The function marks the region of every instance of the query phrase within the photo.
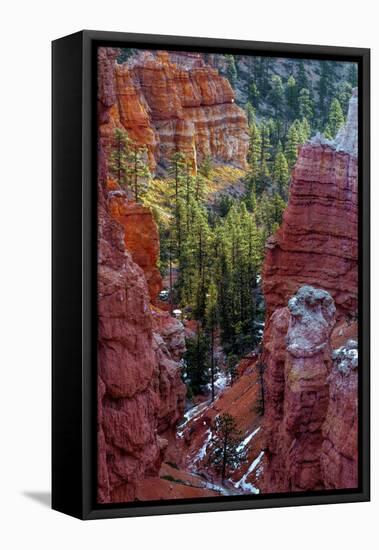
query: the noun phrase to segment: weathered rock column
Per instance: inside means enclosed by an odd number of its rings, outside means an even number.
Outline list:
[[[265,381],[267,409],[265,423],[267,438],[266,458],[268,462],[264,478],[264,492],[300,491],[324,488],[320,464],[320,457],[323,439],[322,427],[328,410],[329,396],[328,376],[331,366],[330,334],[335,321],[335,308],[333,300],[328,292],[303,285],[289,302],[287,308],[276,311],[271,320],[269,333],[266,335],[264,356],[266,363]]]

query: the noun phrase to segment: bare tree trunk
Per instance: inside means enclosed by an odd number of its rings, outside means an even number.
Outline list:
[[[214,361],[214,327],[212,322],[211,337],[211,382],[212,396],[211,401],[213,402],[215,398],[215,386],[214,381],[215,376]]]
[[[223,454],[222,471],[221,480],[221,484],[224,485],[226,475],[226,471],[227,453],[227,434],[225,434],[224,439]]]
[[[172,316],[173,312],[173,287],[172,266],[172,239],[170,235],[169,254],[169,275],[170,293],[169,297],[170,309],[170,313]]]

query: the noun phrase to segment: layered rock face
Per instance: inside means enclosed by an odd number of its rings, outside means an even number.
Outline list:
[[[181,382],[178,359],[184,348],[184,329],[180,322],[174,319],[165,322],[163,312],[159,324],[151,310],[149,291],[144,271],[134,260],[125,246],[125,228],[110,215],[112,199],[100,184],[99,191],[98,222],[98,502],[117,502],[134,500],[138,483],[147,476],[153,476],[158,474],[167,444],[166,433],[174,430],[178,419],[182,417],[184,408],[185,385]],[[99,169],[100,181],[104,184],[104,154],[99,153]]]
[[[246,117],[243,110],[234,103],[234,93],[227,79],[219,74],[217,70],[207,65],[199,55],[170,54],[166,52],[141,52],[126,63],[118,65],[116,61],[117,51],[110,48],[100,48],[98,55],[98,99],[101,118],[100,134],[105,138],[111,140],[115,127],[123,127],[136,143],[147,147],[151,168],[154,170],[157,163],[167,166],[172,154],[180,149],[192,163],[195,170],[198,163],[208,154],[217,160],[231,163],[242,168],[246,167],[246,158],[248,147],[248,130]]]
[[[312,142],[302,146],[291,178],[289,203],[284,213],[282,225],[276,234],[268,240],[263,272],[263,288],[266,300],[268,319],[276,308],[284,306],[301,285],[307,284],[327,290],[332,296],[336,305],[338,319],[357,312],[358,207],[357,180],[357,99],[354,95],[350,103],[347,127],[337,136],[335,143],[317,137]]]
[[[134,262],[143,269],[149,290],[151,301],[156,304],[157,297],[162,287],[162,279],[159,271],[157,265],[160,250],[158,229],[153,217],[150,209],[132,201],[127,200],[125,192],[119,190],[109,192],[109,199],[108,208],[111,216],[119,222],[125,228],[124,239],[126,248],[131,254]]]

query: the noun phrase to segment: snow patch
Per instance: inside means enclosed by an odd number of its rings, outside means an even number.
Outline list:
[[[201,415],[201,414],[205,408],[209,405],[208,401],[201,403],[200,404],[189,409],[184,415],[182,423],[179,426],[177,431],[177,435],[182,439],[183,435],[184,430],[189,422],[194,419]]]
[[[259,454],[250,465],[248,469],[241,479],[233,485],[238,489],[242,489],[245,491],[250,492],[255,494],[259,494],[259,490],[250,483],[246,481],[249,476],[260,463],[264,455],[264,451],[261,451]]]
[[[257,428],[246,437],[245,438],[240,444],[237,448],[237,451],[240,452],[244,450],[245,448],[250,442],[255,435],[260,431],[261,427],[260,426]]]
[[[212,431],[209,427],[206,433],[206,438],[202,446],[191,462],[192,462],[192,466],[193,465],[199,462],[206,456],[206,452],[208,445],[212,438]]]

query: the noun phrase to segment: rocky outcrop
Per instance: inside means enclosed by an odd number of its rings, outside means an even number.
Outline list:
[[[268,319],[276,308],[285,306],[289,299],[301,285],[307,284],[327,290],[332,296],[336,305],[338,319],[357,312],[358,250],[358,202],[356,145],[357,141],[356,98],[354,95],[350,103],[347,129],[341,131],[335,142],[328,142],[318,139],[301,147],[291,178],[289,203],[284,213],[282,225],[275,235],[268,240],[263,272],[263,286],[266,302]]]
[[[268,443],[267,447],[268,465],[265,472],[264,483],[264,492],[277,492],[302,491],[323,488],[320,460],[321,447],[323,440],[322,429],[326,416],[329,400],[327,379],[331,363],[330,335],[335,319],[335,308],[332,298],[327,292],[304,286],[297,293],[288,303],[288,308],[277,310],[271,319],[270,330],[266,335],[264,357],[266,368],[265,372],[266,394],[265,428]]]
[[[156,304],[158,294],[162,288],[162,279],[157,265],[159,258],[159,238],[158,229],[150,209],[133,201],[127,200],[125,192],[119,190],[109,192],[108,209],[110,214],[115,219],[124,227],[124,238],[126,249],[131,253],[133,261],[141,267],[145,275],[150,295],[151,301]]]
[[[145,273],[125,247],[125,228],[111,216],[112,196],[100,185],[98,195],[99,199],[98,212],[98,502],[127,502],[135,498],[137,485],[147,476],[157,477],[167,445],[166,433],[170,431],[174,432],[177,421],[183,416],[185,387],[181,381],[178,360],[182,346],[179,335],[185,331],[180,322],[174,319],[163,321],[164,313],[158,327],[153,315]],[[99,156],[99,180],[104,183],[104,156],[101,150]],[[174,331],[177,337],[172,337]]]
[[[329,406],[323,428],[323,441],[320,459],[323,481],[326,489],[354,488],[358,486],[358,457],[357,453],[358,443],[358,355],[357,342],[349,339],[344,345],[333,352],[333,368],[328,378],[329,386]]]
[[[264,381],[266,406],[264,423],[266,464],[261,486],[263,492],[287,492],[339,488],[354,488],[357,484],[357,375],[357,354],[356,343],[348,342],[347,347],[332,353],[331,335],[335,320],[335,304],[329,293],[305,285],[289,300],[288,307],[276,310],[266,328],[262,360],[265,365]]]
[[[154,170],[157,163],[166,166],[173,153],[180,149],[193,164],[194,169],[208,153],[216,160],[231,163],[239,167],[245,168],[248,145],[248,130],[246,117],[244,111],[234,103],[234,93],[227,79],[219,74],[218,70],[207,65],[201,56],[170,55],[166,52],[141,52],[122,65],[117,64],[115,49],[99,48],[99,77],[98,96],[101,119],[100,134],[109,141],[112,137],[115,127],[124,127],[135,142],[147,147],[151,168]]]

